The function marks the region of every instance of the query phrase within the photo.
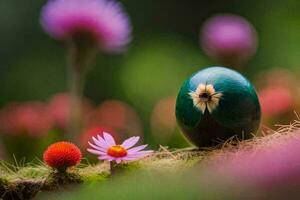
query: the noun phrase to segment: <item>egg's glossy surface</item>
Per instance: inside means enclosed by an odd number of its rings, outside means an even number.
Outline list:
[[[194,144],[199,147],[205,147],[212,146],[226,140],[235,135],[239,138],[244,139],[250,138],[258,129],[259,127],[261,116],[260,104],[255,89],[247,79],[237,72],[223,67],[210,67],[196,73],[185,81],[178,95],[176,105],[176,115],[177,121],[184,135]],[[207,98],[207,93],[212,97]]]

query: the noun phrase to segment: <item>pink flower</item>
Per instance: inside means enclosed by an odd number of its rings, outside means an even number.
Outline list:
[[[205,23],[202,29],[201,36],[201,44],[203,49],[207,55],[223,64],[241,64],[249,60],[255,53],[258,45],[258,41],[257,34],[255,29],[247,20],[240,16],[229,14],[222,14],[220,15],[216,15],[208,19]]]
[[[106,100],[100,105],[92,111],[88,122],[88,126],[97,126],[99,125],[112,128],[115,132],[120,133],[118,139],[122,140],[134,135],[130,134],[134,132],[136,136],[143,136],[143,130],[142,123],[138,114],[134,108],[128,104],[124,102],[117,100]],[[104,131],[110,133],[110,131]],[[102,133],[103,131],[97,132]]]
[[[222,175],[230,178],[239,183],[259,187],[260,189],[265,188],[273,189],[298,185],[300,184],[300,136],[299,130],[295,132],[281,133],[276,133],[272,136],[268,136],[252,144],[254,146],[246,146],[238,151],[233,151],[224,152],[219,155],[216,155],[212,160],[213,166],[210,166],[214,174],[220,173]]]
[[[127,14],[123,10],[121,5],[113,0],[51,0],[43,7],[41,15],[41,23],[45,31],[54,38],[67,41],[77,39],[91,41],[98,44],[99,48],[106,52],[122,51],[131,39],[131,28]]]
[[[83,148],[87,148],[89,146],[89,142],[90,138],[97,136],[100,133],[105,132],[109,132],[118,142],[119,137],[118,132],[117,132],[112,128],[108,126],[98,125],[92,125],[94,126],[87,127],[83,132],[80,139],[80,143]]]
[[[89,145],[94,149],[86,149],[91,153],[99,156],[98,159],[101,160],[115,161],[118,164],[122,162],[131,161],[137,160],[146,156],[152,153],[153,151],[151,150],[143,151],[147,146],[148,145],[144,145],[133,147],[139,140],[140,137],[131,137],[124,141],[121,145],[117,145],[113,137],[109,134],[105,132],[103,132],[103,137],[97,134],[97,138],[93,137],[92,138],[94,142],[94,144],[93,144],[89,142]]]
[[[175,130],[177,126],[176,122],[176,118],[174,114],[174,112],[176,101],[176,97],[172,96],[170,96],[160,100],[155,106],[151,116],[151,127],[153,131],[154,132],[159,133],[163,132],[166,133],[165,137],[169,137],[167,135],[169,132],[169,134]],[[165,136],[160,136],[163,137]]]
[[[53,121],[55,127],[64,130],[67,128],[68,121],[70,117],[70,95],[67,93],[59,93],[57,94],[51,98],[48,107],[49,111],[48,111]],[[82,98],[82,104],[81,108],[83,111],[83,123],[85,124],[88,119],[89,114],[93,108],[93,107],[89,99],[84,98],[83,100]]]
[[[289,111],[292,112],[294,102],[294,98],[289,88],[280,86],[271,86],[264,89],[259,92],[259,97],[262,109],[264,115],[269,116],[275,115],[279,115]]]
[[[0,111],[0,131],[4,133],[14,135],[19,135],[24,134],[31,137],[41,137],[46,135],[52,126],[52,121],[47,111],[48,111],[46,105],[40,102],[27,102],[22,104],[14,103],[7,105],[4,109]]]

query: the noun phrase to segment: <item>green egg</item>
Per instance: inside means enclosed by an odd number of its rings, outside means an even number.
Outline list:
[[[199,71],[186,80],[180,90],[177,98],[176,107],[176,116],[178,124],[186,137],[195,145],[199,147],[206,147],[213,146],[234,136],[236,136],[241,139],[250,139],[256,132],[260,126],[261,113],[260,104],[255,89],[247,79],[239,73],[230,69],[222,67],[210,67]]]

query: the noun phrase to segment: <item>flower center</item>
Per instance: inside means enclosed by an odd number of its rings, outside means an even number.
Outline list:
[[[204,114],[207,109],[209,112],[210,113],[215,109],[218,107],[220,99],[222,98],[223,94],[220,92],[216,92],[213,85],[211,84],[199,84],[196,90],[189,93],[193,101],[194,106],[196,107]]]
[[[205,92],[201,94],[200,93],[199,97],[201,101],[206,102],[211,101],[212,98],[211,95],[206,92]]]
[[[127,154],[127,150],[123,147],[119,145],[114,145],[116,146],[112,146],[107,150],[107,154],[113,157],[117,157],[117,158],[126,156]]]

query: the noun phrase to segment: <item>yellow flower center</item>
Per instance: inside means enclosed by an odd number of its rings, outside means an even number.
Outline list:
[[[114,145],[116,146],[112,146],[107,150],[107,154],[113,157],[117,157],[117,158],[126,156],[127,154],[127,150],[123,147],[119,145]]]

